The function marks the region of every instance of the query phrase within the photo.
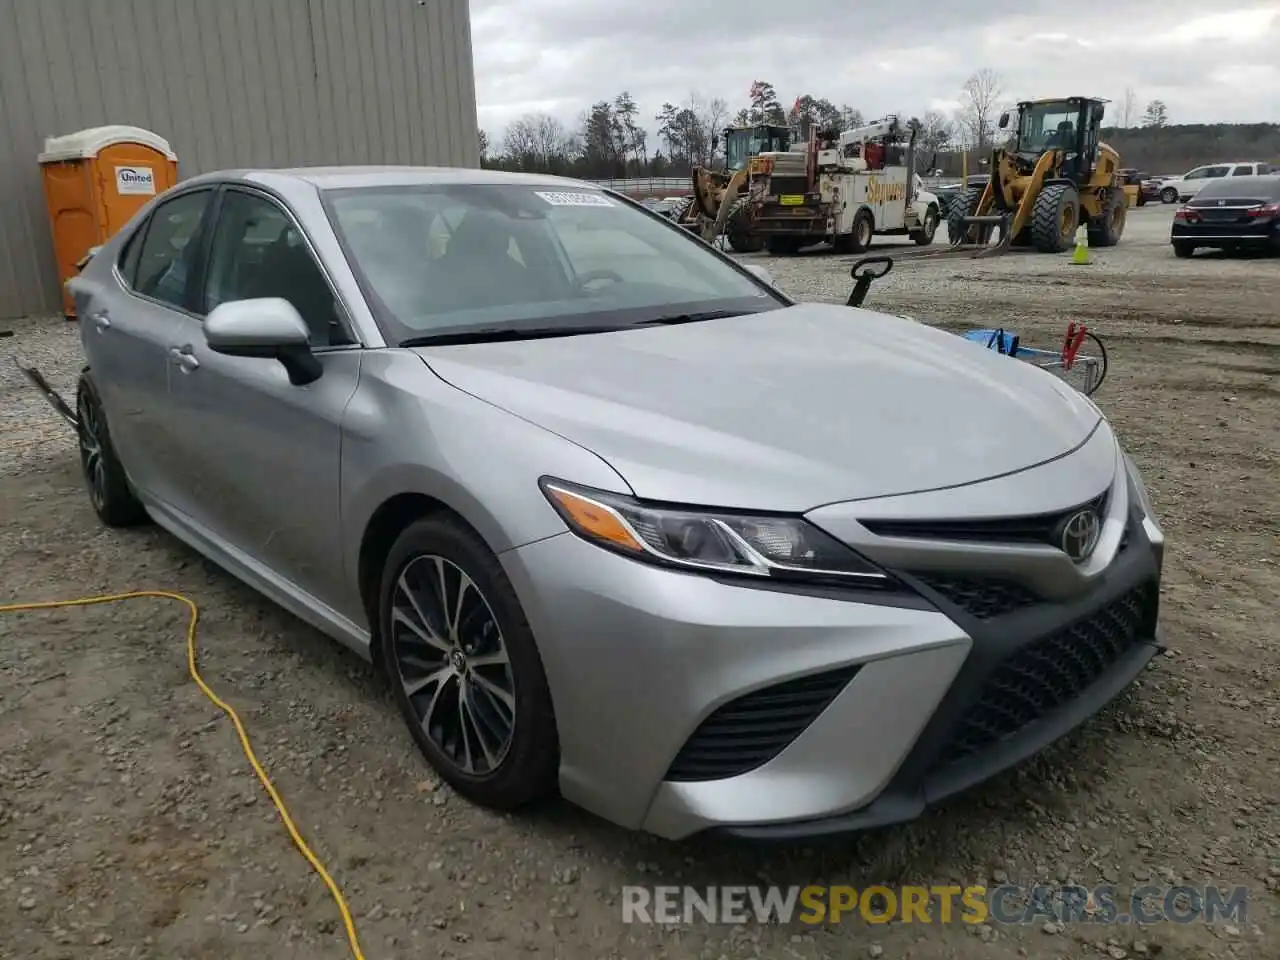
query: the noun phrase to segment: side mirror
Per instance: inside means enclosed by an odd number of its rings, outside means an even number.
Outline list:
[[[999,129],[1005,129],[1008,127],[1010,120],[1010,115],[1008,111],[1004,111],[1001,115],[998,122]]]
[[[288,301],[281,298],[261,298],[224,302],[209,313],[204,324],[205,340],[212,351],[229,356],[274,359],[285,367],[291,383],[297,386],[309,384],[321,376],[323,368],[310,349],[310,331],[298,311]]]
[[[770,273],[764,268],[758,265],[748,264],[743,264],[744,269],[766,284],[776,289],[776,284]]]

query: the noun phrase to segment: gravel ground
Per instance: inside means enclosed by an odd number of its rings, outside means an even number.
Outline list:
[[[998,260],[902,265],[872,290],[868,305],[954,327],[1001,325],[1052,346],[1068,320],[1084,320],[1108,338],[1113,369],[1098,398],[1144,469],[1171,542],[1162,616],[1171,649],[1121,701],[1049,753],[912,825],[843,841],[788,848],[757,848],[699,839],[679,846],[616,830],[562,804],[510,818],[468,807],[429,774],[373,670],[156,530],[109,532],[97,524],[83,493],[71,436],[7,362],[10,353],[32,361],[68,390],[82,362],[75,327],[55,320],[18,321],[0,347],[0,560],[4,601],[64,598],[141,588],[176,589],[201,603],[202,672],[242,713],[261,755],[302,829],[350,898],[367,957],[722,958],[1180,958],[1279,957],[1280,811],[1275,775],[1280,757],[1280,629],[1270,617],[1280,606],[1280,469],[1280,260],[1174,259],[1166,243],[1169,208],[1134,210],[1123,244],[1076,268],[1065,258],[1012,254]],[[188,679],[182,642],[185,613],[174,604],[145,599],[111,607],[0,616],[0,958],[340,958],[347,955],[338,914],[324,889],[292,847],[225,722]],[[1116,927],[869,925],[857,920],[826,928],[695,924],[665,928],[621,923],[622,885],[766,883],[1116,883],[1122,891],[1149,883],[1249,886],[1249,913],[1243,924]],[[751,256],[803,299],[844,301],[849,259],[818,254],[785,259]]]

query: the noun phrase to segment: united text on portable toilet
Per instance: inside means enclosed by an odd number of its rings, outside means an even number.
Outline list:
[[[76,274],[76,265],[91,248],[105,242],[128,221],[147,201],[178,182],[177,159],[167,140],[153,132],[133,126],[115,125],[85,129],[65,136],[47,138],[39,156],[59,278],[63,291],[64,314],[74,318],[74,302],[66,292],[66,281]]]

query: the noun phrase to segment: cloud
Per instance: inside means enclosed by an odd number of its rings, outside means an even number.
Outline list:
[[[533,111],[547,112],[573,127],[589,104],[626,90],[635,98],[648,125],[663,102],[686,102],[692,93],[725,98],[733,112],[744,105],[753,80],[773,82],[784,105],[805,92],[851,106],[870,116],[955,108],[965,78],[987,66],[1000,73],[1006,100],[1086,94],[1111,99],[1114,118],[1127,87],[1134,90],[1140,106],[1155,98],[1165,101],[1171,122],[1280,122],[1280,0],[1222,0],[1214,6],[1188,0],[943,0],[928,4],[842,4],[824,0],[741,0],[720,9],[702,0],[650,0],[619,5],[592,0],[470,0],[480,123],[495,138],[516,116]]]

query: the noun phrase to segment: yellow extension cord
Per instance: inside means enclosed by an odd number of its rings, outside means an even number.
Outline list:
[[[328,889],[342,917],[353,960],[364,960],[351,912],[342,892],[327,870],[302,837],[280,796],[253,750],[246,730],[236,711],[209,687],[199,673],[196,660],[196,640],[199,611],[195,602],[184,596],[173,592],[145,590],[68,600],[0,605],[0,614],[97,605],[142,598],[155,598],[171,600],[185,605],[189,612],[187,635],[187,657],[190,676],[208,699],[229,717],[237,733],[243,752],[269,796],[295,845]]]

